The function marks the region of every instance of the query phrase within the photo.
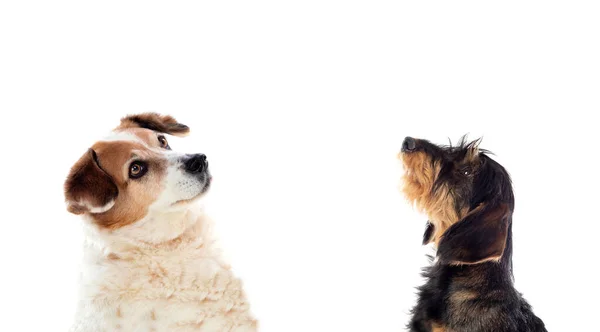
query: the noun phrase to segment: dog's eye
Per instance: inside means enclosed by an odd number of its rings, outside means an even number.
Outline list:
[[[468,167],[464,167],[460,169],[460,173],[463,175],[467,176],[472,174],[472,168],[467,166]]]
[[[158,140],[160,144],[161,147],[166,149],[170,149],[170,148],[167,141],[165,137],[161,135],[162,136],[158,136]]]
[[[148,168],[146,164],[142,162],[136,161],[131,164],[129,170],[129,177],[133,179],[136,179],[141,177],[146,173]]]

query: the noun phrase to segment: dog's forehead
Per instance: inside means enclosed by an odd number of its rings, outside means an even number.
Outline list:
[[[472,147],[458,146],[439,145],[440,150],[442,153],[444,159],[451,162],[465,162],[474,161],[477,156],[477,150]]]
[[[130,141],[142,143],[151,147],[155,146],[159,143],[157,139],[158,133],[152,130],[143,128],[126,128],[124,129],[118,129],[111,132],[108,136],[103,139],[103,141]]]

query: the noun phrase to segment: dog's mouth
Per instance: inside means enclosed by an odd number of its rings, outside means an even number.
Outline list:
[[[175,201],[171,206],[176,206],[183,205],[194,202],[206,194],[209,189],[210,189],[213,179],[212,175],[207,170],[198,176],[202,179],[198,185],[202,187],[199,192],[194,196],[190,198],[182,199]]]
[[[213,178],[212,175],[209,174],[208,171],[207,171],[205,183],[204,184],[201,193],[202,194],[206,193],[209,189],[212,183]]]

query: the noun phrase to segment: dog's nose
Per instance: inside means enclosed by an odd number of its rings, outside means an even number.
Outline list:
[[[189,157],[184,163],[185,169],[187,172],[194,173],[199,173],[203,171],[208,167],[208,163],[206,159],[206,155],[202,154],[196,154],[189,156]]]
[[[414,138],[406,136],[404,140],[402,146],[402,151],[406,151],[409,152],[415,150],[416,146],[416,141]]]

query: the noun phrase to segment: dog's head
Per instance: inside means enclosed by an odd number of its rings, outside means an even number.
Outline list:
[[[73,166],[64,186],[68,211],[77,214],[85,214],[98,226],[110,229],[116,229],[136,222],[152,215],[185,209],[187,204],[200,197],[208,190],[211,180],[206,156],[202,154],[185,154],[172,151],[165,135],[183,136],[189,132],[189,128],[169,116],[163,116],[153,113],[146,113],[126,117],[121,120],[121,124],[106,138],[95,143]]]
[[[505,169],[487,155],[487,151],[479,149],[480,140],[469,142],[463,137],[457,146],[435,145],[426,140],[406,137],[402,145],[400,156],[405,169],[403,191],[408,200],[415,204],[418,209],[426,213],[430,220],[424,235],[423,244],[434,242],[438,247],[438,257],[444,262],[458,264],[473,264],[488,261],[497,261],[502,257],[506,247],[514,203],[511,181]]]

